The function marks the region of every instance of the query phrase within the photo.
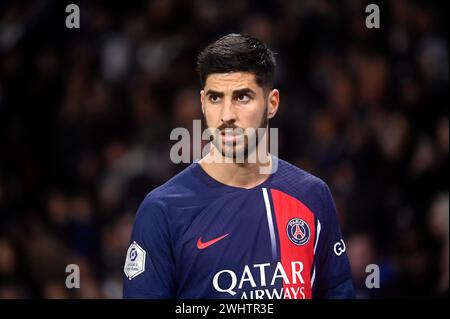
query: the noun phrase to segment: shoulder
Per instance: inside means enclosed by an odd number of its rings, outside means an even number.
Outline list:
[[[328,187],[325,181],[318,177],[288,162],[278,158],[278,179],[281,183],[286,184],[290,188],[303,191],[304,192],[309,191],[322,192],[326,191]]]
[[[183,203],[187,196],[192,196],[193,190],[193,185],[194,181],[192,175],[192,165],[191,165],[173,177],[163,184],[155,188],[148,193],[138,208],[137,218],[141,218],[148,215],[163,215],[167,214],[171,206],[176,205],[178,202]]]
[[[278,158],[278,166],[277,177],[274,182],[274,186],[299,200],[317,214],[322,215],[327,212],[332,201],[331,192],[326,182],[320,178],[292,164]]]

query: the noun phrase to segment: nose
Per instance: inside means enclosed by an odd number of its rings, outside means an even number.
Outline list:
[[[221,120],[224,123],[234,122],[236,120],[236,116],[235,111],[233,105],[231,101],[225,101],[222,109]]]

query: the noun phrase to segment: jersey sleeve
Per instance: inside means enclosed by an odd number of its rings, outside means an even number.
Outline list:
[[[317,271],[317,279],[315,289],[315,298],[354,298],[355,296],[352,281],[350,266],[346,251],[346,247],[341,234],[340,226],[336,208],[329,188],[324,182],[322,192],[322,201],[324,209],[323,213],[319,220],[321,230],[317,245],[317,254],[315,264]]]
[[[173,257],[169,224],[163,208],[153,200],[147,197],[138,209],[132,231],[130,243],[127,253],[124,269],[123,292],[123,298],[155,298],[165,299],[174,298],[174,275],[175,269]]]

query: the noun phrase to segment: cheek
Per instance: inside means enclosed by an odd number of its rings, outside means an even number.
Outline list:
[[[241,113],[241,121],[244,122],[247,127],[257,127],[260,123],[262,118],[266,116],[266,114],[265,107],[263,103],[259,104],[258,104],[251,108],[246,109],[245,111]]]
[[[214,110],[210,107],[208,107],[206,106],[204,110],[204,115],[206,120],[210,127],[211,126],[216,126],[216,124],[220,121],[220,117],[219,112],[216,111],[218,110]]]

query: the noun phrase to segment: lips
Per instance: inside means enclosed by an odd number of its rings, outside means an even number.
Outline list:
[[[229,134],[221,133],[222,140],[226,142],[232,142],[237,141],[240,137],[241,139],[242,134]]]
[[[241,138],[243,135],[243,133],[240,133],[236,134],[235,130],[231,129],[225,129],[220,132],[221,137],[222,141],[227,142],[234,142]]]

